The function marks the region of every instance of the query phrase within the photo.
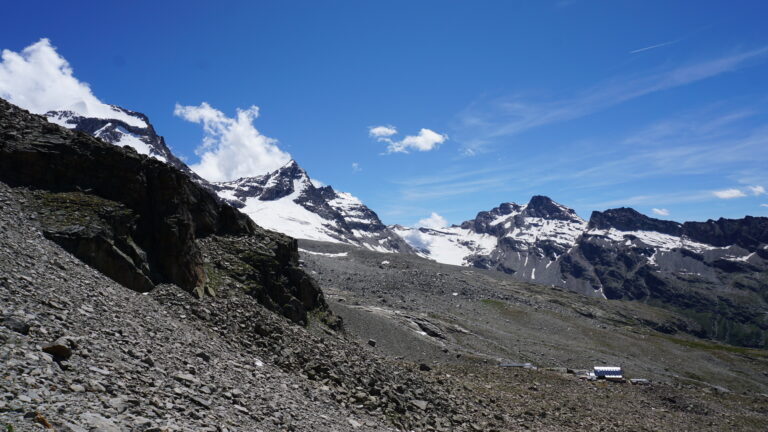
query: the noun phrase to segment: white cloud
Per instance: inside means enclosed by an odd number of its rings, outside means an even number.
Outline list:
[[[354,162],[351,164],[353,172],[358,172],[362,171],[362,168],[361,168],[359,163],[355,162]]]
[[[432,212],[430,217],[419,220],[416,225],[418,227],[422,227],[434,229],[438,229],[445,228],[448,224],[445,218],[434,212]]]
[[[754,185],[756,186],[749,186],[748,188],[753,195],[755,196],[759,196],[767,193],[764,187],[759,185]]]
[[[730,199],[742,197],[747,196],[741,190],[732,188],[733,189],[728,189],[717,191],[713,191],[713,193],[717,198],[724,199]]]
[[[259,116],[259,107],[253,106],[245,110],[239,109],[235,118],[229,118],[220,111],[213,108],[204,101],[198,106],[175,106],[174,114],[190,122],[202,124],[204,131],[203,142],[196,152],[201,158],[200,162],[189,167],[208,181],[223,181],[263,174],[276,170],[288,162],[291,158],[289,154],[278,149],[277,140],[263,135],[253,126],[253,121]]]
[[[392,126],[378,126],[374,127],[369,127],[369,136],[378,138],[381,137],[386,137],[391,136],[397,133],[396,127]]]
[[[652,212],[657,215],[663,216],[667,216],[669,215],[669,211],[666,209],[652,208]]]
[[[66,59],[59,55],[48,39],[44,38],[24,49],[19,53],[6,49],[2,50],[2,60],[0,64],[0,96],[12,103],[37,114],[44,114],[49,111],[71,111],[86,117],[117,119],[138,127],[147,127],[146,123],[139,119],[127,115],[102,102],[94,96],[88,84],[80,81],[73,76],[73,71]]]
[[[760,204],[761,207],[768,207],[768,204]]]
[[[437,133],[429,129],[421,128],[418,135],[412,136],[407,136],[402,140],[390,143],[388,147],[388,151],[393,152],[402,152],[407,153],[409,148],[421,151],[429,151],[433,149],[438,145],[444,142],[448,138],[447,135]]]
[[[384,142],[388,144],[386,153],[407,153],[411,150],[422,151],[430,151],[447,140],[448,136],[444,134],[440,134],[429,129],[422,128],[417,135],[409,135],[400,140],[395,140],[390,137],[398,133],[396,127],[389,125],[387,126],[377,126],[369,128],[369,135],[380,142]]]
[[[409,149],[423,152],[432,150],[447,140],[448,136],[444,134],[440,134],[429,129],[422,128],[417,135],[409,135],[400,140],[395,140],[390,137],[398,132],[394,126],[378,126],[369,128],[369,135],[375,138],[380,142],[384,142],[388,144],[386,153],[409,153]]]

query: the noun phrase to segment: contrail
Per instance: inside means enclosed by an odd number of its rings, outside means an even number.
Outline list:
[[[654,45],[642,48],[628,52],[631,54],[637,53],[653,49],[670,45],[674,44],[678,42],[679,42],[679,38],[678,40],[669,41]]]

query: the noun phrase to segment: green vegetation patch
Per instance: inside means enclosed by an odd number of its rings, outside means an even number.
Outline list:
[[[39,215],[44,225],[54,230],[58,230],[73,226],[80,226],[92,230],[99,230],[99,227],[109,227],[118,231],[123,231],[134,221],[135,217],[133,212],[122,204],[93,195],[81,192],[64,192],[58,193],[43,191],[36,191],[32,194],[35,199],[33,206]]]
[[[658,335],[656,336],[676,344],[690,348],[711,351],[726,352],[760,358],[768,360],[768,351],[759,349],[734,346],[700,340],[683,339],[667,335]]]

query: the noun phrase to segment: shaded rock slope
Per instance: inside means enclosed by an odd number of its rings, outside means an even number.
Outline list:
[[[445,263],[499,270],[519,280],[561,287],[590,296],[648,302],[681,311],[697,323],[691,330],[699,335],[741,345],[764,347],[768,341],[768,218],[752,217],[680,223],[655,219],[628,208],[615,209],[593,213],[589,221],[582,220],[573,210],[542,196],[535,196],[526,204],[505,203],[457,226],[439,229],[392,227],[423,256]]]
[[[297,321],[305,322],[307,310],[324,307],[322,294],[314,283],[299,269],[296,240],[259,228],[245,215],[223,202],[180,170],[153,158],[138,154],[130,147],[120,147],[105,143],[84,133],[65,129],[0,100],[0,180],[17,187],[22,186],[34,189],[31,202],[43,224],[45,235],[85,262],[123,285],[138,291],[147,291],[160,283],[172,283],[199,295],[205,293],[207,277],[203,255],[196,240],[212,235],[248,237],[254,244],[251,261],[240,264],[249,270],[251,283],[247,286],[256,296],[265,300],[267,305]]]

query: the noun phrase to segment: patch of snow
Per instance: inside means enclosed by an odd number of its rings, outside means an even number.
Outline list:
[[[707,250],[717,249],[716,247],[709,245],[692,241],[684,237],[674,236],[653,231],[621,231],[614,228],[606,229],[593,229],[588,231],[587,234],[605,237],[613,241],[622,242],[625,240],[631,240],[626,236],[633,236],[646,245],[665,251],[682,248],[696,252],[701,252]]]
[[[753,252],[749,254],[744,256],[739,256],[727,255],[723,258],[727,260],[736,261],[746,262],[756,254]]]
[[[303,249],[299,249],[299,252],[315,255],[329,257],[344,257],[348,256],[348,252],[334,253],[326,253],[311,251]]]
[[[62,126],[66,128],[72,129],[77,125],[73,123],[68,123],[68,120],[73,117],[72,113],[67,112],[56,111],[45,115],[48,122],[56,124]]]
[[[120,134],[120,138],[116,141],[112,143],[119,146],[123,146],[127,145],[135,149],[138,153],[146,155],[150,155],[150,146],[141,140],[138,136],[131,133],[121,127],[116,128],[116,130]]]
[[[221,190],[217,191],[217,195],[223,199],[228,200],[236,200],[238,199],[235,194],[235,190],[229,189],[224,189],[226,190]]]
[[[485,255],[490,254],[497,244],[498,239],[492,235],[478,234],[470,230],[457,227],[451,227],[435,230],[424,228],[420,229],[401,227],[397,227],[392,229],[410,245],[419,251],[421,255],[441,263],[456,265],[467,265],[467,258],[471,255]]]
[[[58,124],[68,128],[74,128],[76,124],[66,123],[68,119],[75,117],[93,118],[111,120],[118,120],[130,126],[141,128],[143,129],[148,128],[148,124],[140,118],[131,115],[110,105],[102,104],[89,104],[84,101],[75,104],[65,109],[56,109],[44,114],[49,122]]]
[[[385,253],[394,253],[393,251],[383,246],[370,244],[368,243],[363,243],[362,246],[368,249],[376,252]]]
[[[536,242],[545,240],[566,246],[572,246],[587,227],[587,222],[579,218],[575,220],[556,220],[532,217],[526,217],[524,220],[524,225],[520,227],[516,227],[505,236],[525,243],[532,244]]]
[[[488,224],[491,226],[495,226],[503,222],[506,222],[504,226],[508,228],[511,224],[510,220],[519,214],[526,209],[527,205],[523,205],[518,207],[513,211],[509,214],[499,216]]]
[[[249,216],[257,224],[265,228],[283,233],[293,237],[312,240],[342,243],[337,239],[332,237],[324,226],[328,222],[319,215],[309,211],[293,201],[298,198],[305,187],[300,180],[294,180],[294,193],[277,200],[263,201],[255,197],[247,198],[241,211]]]

